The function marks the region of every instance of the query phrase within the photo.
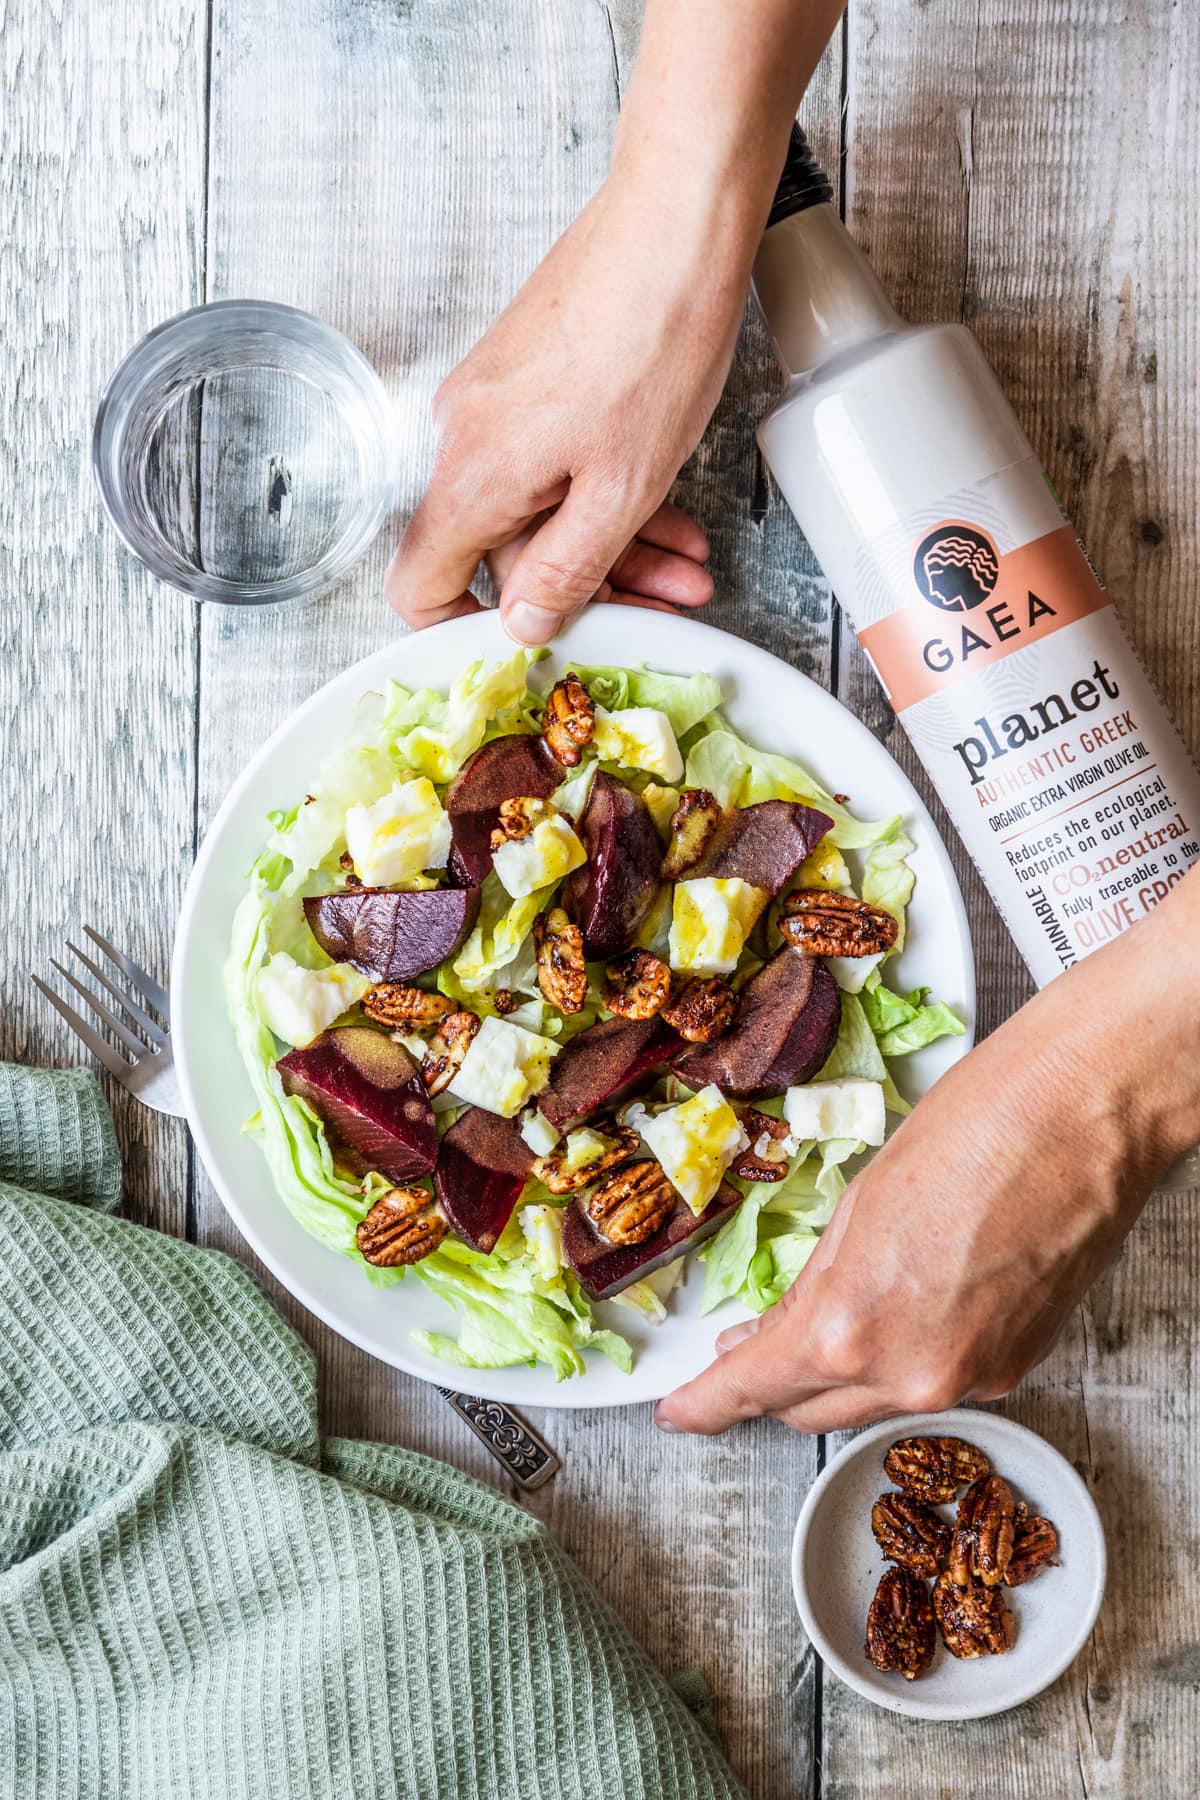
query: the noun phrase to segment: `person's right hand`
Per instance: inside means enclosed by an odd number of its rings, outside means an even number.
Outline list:
[[[469,586],[483,559],[501,587],[501,612],[508,633],[524,644],[544,644],[593,597],[689,607],[703,604],[712,594],[704,534],[686,516],[664,503],[679,468],[696,446],[722,389],[744,307],[756,227],[736,229],[726,214],[739,204],[719,194],[697,202],[692,216],[614,174],[554,247],[504,313],[442,385],[434,403],[439,445],[427,490],[409,523],[388,574],[388,599],[414,629],[474,609]]]

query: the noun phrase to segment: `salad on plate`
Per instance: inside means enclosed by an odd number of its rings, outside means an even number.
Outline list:
[[[662,1321],[691,1251],[703,1262],[703,1311],[732,1299],[760,1312],[786,1292],[816,1245],[856,1162],[884,1141],[888,1118],[909,1110],[890,1074],[893,1060],[964,1026],[949,1006],[888,985],[888,961],[901,950],[914,880],[903,819],[861,820],[794,760],[752,746],[727,725],[715,678],[618,667],[573,667],[555,679],[545,652],[520,651],[498,664],[473,663],[445,693],[392,684],[360,701],[343,739],[290,810],[276,812],[235,917],[225,979],[229,1011],[258,1106],[245,1128],[261,1143],[279,1196],[306,1229],[377,1284],[419,1280],[446,1302],[446,1331],[413,1333],[425,1352],[466,1369],[544,1363],[561,1379],[583,1372],[590,1351],[632,1368],[619,1308]]]

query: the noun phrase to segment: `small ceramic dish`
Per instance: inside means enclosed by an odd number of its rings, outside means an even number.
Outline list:
[[[899,1416],[862,1432],[842,1448],[812,1485],[801,1511],[793,1543],[792,1578],[797,1607],[812,1644],[830,1668],[852,1688],[882,1708],[911,1716],[942,1720],[979,1718],[1009,1710],[1044,1690],[1066,1670],[1088,1640],[1102,1601],[1106,1576],[1106,1547],[1099,1515],[1082,1479],[1058,1451],[1030,1430],[996,1413],[960,1408],[943,1414]],[[1054,1523],[1059,1533],[1059,1564],[1005,1595],[1017,1620],[1016,1642],[1007,1654],[972,1660],[956,1660],[939,1639],[931,1669],[914,1682],[875,1670],[864,1651],[867,1610],[886,1564],[873,1536],[869,1519],[874,1501],[893,1486],[883,1471],[884,1456],[897,1439],[921,1435],[962,1437],[982,1450],[1019,1499]],[[955,1509],[943,1506],[941,1515],[952,1522]]]

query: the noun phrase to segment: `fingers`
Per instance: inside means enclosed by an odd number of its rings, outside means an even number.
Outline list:
[[[545,644],[607,584],[608,573],[633,536],[639,520],[576,481],[558,509],[547,517],[518,555],[504,583],[500,601],[501,618],[509,635],[517,642],[531,646]]]
[[[390,605],[416,630],[479,608],[468,590],[482,558],[491,547],[512,538],[530,517],[528,510],[517,515],[498,503],[476,497],[464,504],[462,486],[436,467],[425,495],[412,515],[394,555],[385,580],[385,593]]]
[[[741,1421],[767,1413],[781,1413],[811,1397],[827,1384],[813,1377],[806,1380],[799,1372],[805,1365],[799,1346],[781,1355],[779,1340],[780,1325],[759,1324],[759,1328],[731,1345],[702,1375],[659,1402],[653,1418],[660,1429],[712,1435]]]
[[[617,559],[610,573],[614,589],[687,607],[702,606],[713,597],[712,575],[689,556],[678,554],[645,541],[639,534]]]
[[[707,561],[710,551],[708,539],[697,523],[688,515],[669,502],[664,502],[639,530],[637,536],[645,542],[700,563]]]
[[[828,1388],[795,1405],[775,1412],[775,1417],[792,1428],[811,1434],[821,1434],[870,1424],[895,1415],[902,1410],[869,1387],[853,1386],[842,1388]]]

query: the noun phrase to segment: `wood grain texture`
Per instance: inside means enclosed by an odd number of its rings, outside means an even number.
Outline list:
[[[976,331],[1105,578],[1146,663],[1194,748],[1200,743],[1195,674],[1199,556],[1196,532],[1200,426],[1194,318],[1200,297],[1200,250],[1192,227],[1200,162],[1200,110],[1179,84],[1200,65],[1200,33],[1194,13],[1162,4],[1124,10],[1079,0],[1048,9],[1031,3],[854,0],[850,24],[847,218],[903,312],[915,320],[962,318]],[[1193,1554],[1200,1485],[1194,1374],[1194,1324],[1200,1304],[1194,1196],[1154,1200],[1114,1270],[1098,1284],[1049,1361],[1004,1408],[1058,1445],[1087,1479],[1104,1518],[1110,1553],[1109,1595],[1088,1650],[1055,1688],[1013,1714],[959,1728],[908,1723],[883,1714],[829,1680],[823,1694],[824,1790],[830,1800],[890,1795],[1172,1797],[1194,1794],[1200,1609]],[[956,858],[976,930],[982,1028],[996,1025],[1026,989],[1025,973],[962,853]],[[930,793],[848,630],[842,631],[842,692]]]
[[[0,409],[0,704],[5,782],[6,1003],[0,1015],[0,1056],[35,1062],[78,1064],[87,1054],[27,981],[89,920],[154,969],[166,970],[177,908],[192,852],[192,759],[195,623],[190,604],[156,585],[121,547],[103,519],[90,468],[90,432],[101,388],[119,359],[150,326],[198,298],[205,124],[205,9],[202,0],[165,0],[151,11],[100,0],[48,8],[20,0],[0,9]],[[185,1128],[133,1104],[118,1089],[114,1104],[126,1160],[127,1205],[135,1215],[167,1229],[183,1230],[188,1152]],[[132,792],[147,797],[146,811],[129,807]]]

